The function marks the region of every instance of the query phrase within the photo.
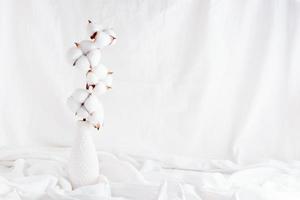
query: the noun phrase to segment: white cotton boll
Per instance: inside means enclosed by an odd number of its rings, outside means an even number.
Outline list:
[[[90,68],[90,64],[88,58],[86,56],[82,56],[76,61],[75,66],[75,67],[85,72],[89,70]]]
[[[90,51],[87,55],[87,57],[91,66],[93,67],[99,64],[101,57],[101,51],[98,49],[94,49]]]
[[[102,112],[94,112],[87,118],[87,122],[88,121],[93,124],[95,125],[99,123],[102,127],[102,125],[104,120],[104,113]]]
[[[107,85],[105,86],[111,87],[112,85],[113,79],[112,75],[108,75],[104,81],[104,83]]]
[[[94,94],[98,97],[99,97],[105,93],[106,93],[107,89],[107,87],[103,82],[99,82],[95,87],[93,91],[94,91]]]
[[[72,112],[76,113],[77,110],[81,107],[81,103],[75,100],[73,96],[69,97],[67,100],[67,104],[71,110]]]
[[[71,48],[68,52],[68,56],[67,54],[68,57],[68,59],[73,65],[77,59],[82,55],[82,51],[78,48],[76,47]]]
[[[108,71],[107,67],[102,64],[97,65],[96,68],[95,66],[93,70],[96,75],[97,75],[98,79],[99,80],[103,80],[107,77],[108,73]]]
[[[111,29],[106,29],[102,31],[104,32],[111,36],[111,41],[110,45],[114,45],[116,43],[117,37],[116,33]]]
[[[90,51],[96,48],[96,46],[94,42],[89,40],[84,40],[79,43],[79,47],[85,55]]]
[[[78,116],[80,118],[88,118],[89,117],[89,113],[85,107],[83,106],[81,106],[76,112],[76,116]]]
[[[115,38],[117,37],[116,34],[113,29],[104,29],[103,32],[104,32],[111,36]]]
[[[88,23],[88,24],[87,28],[89,36],[93,35],[94,33],[99,31],[103,29],[102,28],[101,25],[96,24],[92,22]]]
[[[107,46],[111,44],[112,40],[112,37],[108,34],[105,32],[98,32],[98,35],[97,33],[95,40],[96,38],[95,43],[96,47],[102,49]]]
[[[87,109],[89,113],[92,113],[97,111],[98,112],[103,112],[103,107],[101,103],[97,98],[96,96],[92,94],[92,95],[89,96],[84,103],[85,108]]]
[[[92,71],[89,71],[86,76],[86,82],[90,85],[94,85],[98,82],[99,78],[98,78],[97,74]]]
[[[84,103],[84,102],[90,94],[87,90],[83,89],[77,89],[73,92],[72,97],[75,101],[76,101],[80,103]]]

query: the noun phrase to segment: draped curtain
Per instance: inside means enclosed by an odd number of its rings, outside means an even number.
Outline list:
[[[253,163],[271,159],[287,160],[300,159],[300,36],[300,1],[296,0],[172,0],[147,1],[143,0],[69,0],[19,1],[0,0],[0,146],[13,148],[43,146],[66,147],[70,146],[75,136],[76,126],[71,112],[67,109],[66,100],[75,87],[84,87],[84,79],[79,85],[77,79],[82,77],[67,61],[65,57],[67,50],[75,42],[82,38],[87,38],[85,27],[88,19],[115,29],[119,36],[117,44],[105,51],[102,62],[115,72],[113,90],[102,99],[105,110],[105,124],[102,131],[93,134],[98,149],[113,151],[117,150],[140,155],[172,155],[197,159],[214,159],[229,160],[240,163]]]

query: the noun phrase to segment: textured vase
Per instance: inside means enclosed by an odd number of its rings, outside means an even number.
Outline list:
[[[72,184],[73,188],[77,188],[82,186],[89,185],[97,183],[99,175],[99,164],[96,150],[91,134],[92,127],[86,122],[82,121],[78,121],[78,133],[71,151],[70,158],[68,165],[68,170],[69,178]]]

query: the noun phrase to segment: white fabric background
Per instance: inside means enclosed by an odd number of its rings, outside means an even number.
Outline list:
[[[150,1],[136,0],[91,0],[87,1],[71,0],[60,1],[56,0],[32,1],[1,0],[0,7],[0,145],[13,147],[20,146],[54,146],[59,147],[71,145],[76,127],[72,116],[65,104],[66,99],[75,88],[84,85],[76,82],[82,76],[75,72],[65,58],[66,52],[73,42],[88,37],[85,29],[87,18],[115,28],[119,36],[118,44],[105,50],[103,54],[103,63],[113,69],[115,81],[112,91],[102,99],[105,107],[105,126],[100,136],[95,138],[98,149],[125,149],[130,152],[146,153],[153,152],[204,159],[227,159],[242,163],[251,163],[269,159],[300,159],[300,80],[300,36],[300,1],[293,0],[232,0],[226,1],[218,0],[171,0]]]

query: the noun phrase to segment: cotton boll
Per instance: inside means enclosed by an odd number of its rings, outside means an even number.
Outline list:
[[[78,116],[80,118],[85,118],[89,117],[89,113],[85,107],[83,106],[81,106],[76,112],[76,116]]]
[[[113,79],[112,75],[108,75],[104,81],[104,83],[107,85],[105,86],[111,87],[112,85]]]
[[[110,35],[111,39],[111,41],[110,45],[114,45],[116,43],[117,37],[115,32],[111,29],[106,29],[102,31],[106,33],[109,35]]]
[[[96,46],[94,42],[89,40],[84,40],[79,43],[79,47],[85,55],[90,51],[96,48]]]
[[[87,28],[89,36],[93,35],[94,33],[99,31],[103,29],[102,28],[101,25],[99,25],[89,21]]]
[[[75,67],[85,72],[89,70],[90,68],[90,64],[88,58],[86,56],[82,56],[76,61],[75,66]]]
[[[76,47],[71,48],[68,52],[68,58],[73,65],[77,59],[82,55],[82,51],[78,48]]]
[[[104,120],[104,116],[103,112],[94,112],[87,118],[87,122],[88,121],[93,124],[96,125],[96,124],[100,124],[102,126]]]
[[[71,110],[72,112],[76,113],[77,110],[81,107],[81,103],[75,100],[73,96],[69,97],[67,100],[67,104]]]
[[[92,71],[89,71],[86,76],[86,80],[89,85],[94,85],[98,82],[99,78],[98,78],[97,74]]]
[[[107,77],[108,73],[108,71],[107,67],[102,64],[97,65],[96,68],[95,66],[93,70],[96,75],[97,75],[98,79],[99,80],[103,80]]]
[[[93,67],[99,64],[101,57],[101,53],[99,49],[94,49],[90,51],[87,55],[87,57],[91,66]]]
[[[96,96],[92,94],[92,95],[89,96],[84,103],[85,108],[87,109],[89,113],[92,113],[97,111],[98,112],[103,112],[103,107],[101,103],[97,98]]]
[[[83,89],[77,89],[73,92],[72,97],[75,101],[76,101],[80,103],[84,103],[84,102],[90,94],[87,90]]]
[[[114,33],[113,29],[104,29],[103,32],[107,33],[109,35],[114,38],[116,38],[117,37],[115,31]]]
[[[96,39],[95,42],[96,47],[102,49],[105,47],[110,45],[113,39],[110,35],[105,32],[98,32],[95,39]]]
[[[93,91],[94,91],[94,94],[98,97],[99,97],[105,93],[106,93],[107,89],[107,87],[103,82],[99,82],[95,87]]]

